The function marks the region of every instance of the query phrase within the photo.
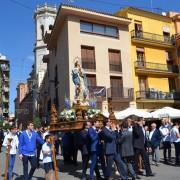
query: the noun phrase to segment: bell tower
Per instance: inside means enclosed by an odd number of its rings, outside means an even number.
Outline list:
[[[47,69],[47,64],[45,63],[43,63],[43,56],[49,53],[48,49],[47,51],[47,46],[44,42],[44,38],[46,31],[47,31],[53,27],[57,12],[57,8],[55,6],[53,7],[46,4],[44,6],[40,6],[36,8],[34,15],[35,29],[35,35],[34,54],[35,63],[34,61],[33,83],[33,117],[35,117],[38,111],[39,107],[38,108],[39,93],[39,89],[40,87],[46,71]]]
[[[46,65],[47,64],[42,61],[44,55],[48,54],[48,51],[44,42],[44,36],[47,30],[48,31],[53,25],[56,17],[57,9],[56,7],[48,6],[47,4],[43,5],[45,6],[37,7],[34,14],[35,26],[35,44],[34,48],[35,62],[35,74],[36,84],[39,89],[39,87],[40,85],[44,76],[44,74],[47,68]]]

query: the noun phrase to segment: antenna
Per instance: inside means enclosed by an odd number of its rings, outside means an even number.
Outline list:
[[[151,10],[153,13],[153,0],[151,0]]]

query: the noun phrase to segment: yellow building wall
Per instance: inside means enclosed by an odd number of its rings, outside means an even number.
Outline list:
[[[129,29],[130,33],[133,29],[134,31],[134,25],[136,21],[142,22],[142,27],[144,32],[147,32],[156,34],[163,35],[163,27],[168,27],[170,31],[170,35],[173,35],[174,33],[174,28],[173,23],[169,22],[165,22],[161,20],[148,18],[149,17],[143,17],[138,15],[132,14],[128,14],[127,17],[132,19],[132,23],[129,25]],[[166,64],[166,51],[169,51],[169,49],[164,49],[156,47],[150,46],[139,44],[139,46],[136,42],[136,44],[131,44],[131,60],[133,64],[132,68],[134,66],[134,62],[137,61],[136,47],[139,47],[144,48],[145,56],[145,61],[148,62],[155,63]],[[150,77],[147,78],[148,86],[149,87],[158,89],[162,91],[169,91],[169,87],[168,78]],[[135,92],[139,90],[139,86],[138,77],[140,77],[135,74],[135,69],[134,67],[133,69],[133,79]]]
[[[131,42],[131,57],[132,67],[133,81],[135,98],[136,100],[136,91],[139,91],[139,84],[138,77],[140,77],[140,75],[136,74],[135,71],[135,61],[137,61],[136,47],[143,48],[144,48],[145,57],[145,61],[147,62],[163,64],[167,64],[166,57],[166,51],[170,51],[170,49],[163,48],[156,46],[151,46]],[[119,15],[120,15],[127,17],[132,19],[132,23],[129,26],[129,31],[131,34],[131,31],[135,30],[135,22],[141,22],[142,24],[142,28],[143,32],[154,33],[154,34],[163,35],[163,28],[169,28],[170,36],[174,35],[175,31],[173,23],[169,21],[164,21],[162,16],[162,19],[158,17],[156,19],[154,18],[148,17],[148,15],[144,13],[141,14],[141,16],[123,11],[121,15],[120,11]],[[148,74],[147,76],[146,74],[147,80],[147,84],[148,88],[153,88],[160,91],[169,92],[169,85],[168,78],[161,78]],[[139,108],[148,109],[155,108],[156,104],[155,106],[151,103],[146,103],[142,105],[142,103],[136,103],[138,109]],[[166,66],[162,67],[166,69]],[[162,103],[161,105],[159,105],[161,108]]]
[[[134,14],[128,14],[128,18],[131,18],[132,20],[132,22],[129,26],[129,31],[135,30],[134,29],[134,25],[136,21],[138,21],[142,22],[142,28],[143,32],[153,33],[156,34],[163,35],[163,27],[169,27],[170,33],[170,35],[174,35],[175,33],[174,26],[172,22],[167,22],[160,20],[156,19],[152,19],[148,17],[139,16]]]

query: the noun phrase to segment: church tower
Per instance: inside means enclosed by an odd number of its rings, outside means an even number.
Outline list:
[[[46,3],[45,5],[41,7],[37,7],[35,13],[34,12],[35,28],[35,45],[34,49],[35,61],[35,77],[37,88],[39,88],[44,76],[44,74],[47,68],[46,65],[47,64],[42,61],[44,55],[48,54],[48,51],[44,42],[44,36],[47,30],[48,31],[53,25],[56,17],[57,9],[56,7],[48,6]]]
[[[47,64],[45,63],[43,63],[43,56],[49,53],[48,49],[47,51],[47,46],[44,42],[44,38],[46,31],[47,31],[53,27],[57,12],[57,8],[55,6],[53,7],[46,4],[44,6],[38,7],[36,9],[34,14],[35,28],[35,36],[34,55],[35,59],[34,66],[33,79],[34,83],[33,87],[33,116],[34,118],[37,114],[39,108],[38,105],[39,93],[39,89],[40,87],[46,71],[47,69]]]

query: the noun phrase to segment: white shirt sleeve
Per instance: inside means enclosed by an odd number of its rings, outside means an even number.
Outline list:
[[[8,135],[5,136],[2,146],[3,145],[5,148],[7,146],[8,142]]]

